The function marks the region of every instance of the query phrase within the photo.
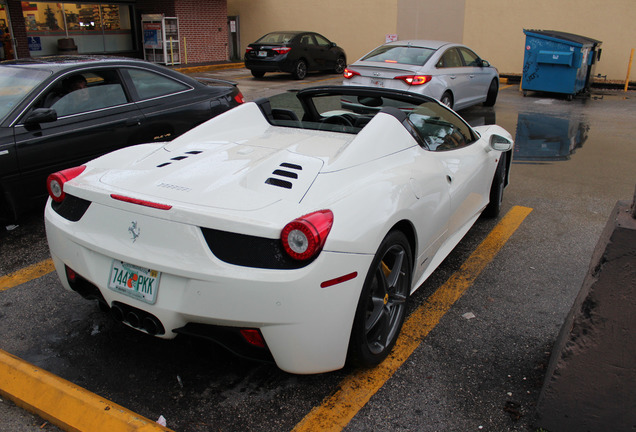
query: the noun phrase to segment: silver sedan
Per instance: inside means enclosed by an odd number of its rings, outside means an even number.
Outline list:
[[[345,69],[343,85],[358,85],[399,89],[421,94],[435,98],[451,108],[457,110],[481,103],[487,106],[494,106],[497,97],[499,83],[498,70],[487,61],[480,58],[476,53],[466,46],[449,42],[420,40],[405,40],[386,43],[376,48]]]

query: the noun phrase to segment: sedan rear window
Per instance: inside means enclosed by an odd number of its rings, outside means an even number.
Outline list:
[[[50,72],[35,70],[31,70],[27,68],[7,67],[0,68],[0,122],[37,86],[50,76]]]
[[[276,32],[274,33],[270,33],[258,39],[255,43],[266,44],[266,43],[281,44],[287,43],[296,36],[296,33],[280,32]]]
[[[419,66],[423,66],[435,51],[434,49],[401,45],[384,45],[377,48],[361,59],[364,61],[370,61],[392,63],[405,64]]]

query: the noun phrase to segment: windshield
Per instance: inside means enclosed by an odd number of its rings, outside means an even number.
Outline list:
[[[262,37],[255,42],[256,43],[267,44],[265,43],[276,44],[285,44],[289,42],[297,33],[285,32],[276,32],[274,33],[270,33]]]
[[[377,48],[361,59],[364,61],[370,61],[391,63],[404,64],[419,66],[423,66],[435,51],[434,49],[418,47],[397,45],[384,45]]]
[[[26,68],[4,66],[6,67],[0,67],[0,121],[4,121],[7,115],[12,111],[14,107],[21,103],[30,92],[51,74],[49,72],[38,70],[33,70]]]

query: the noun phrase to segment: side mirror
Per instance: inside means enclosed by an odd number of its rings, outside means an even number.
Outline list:
[[[338,45],[334,42],[331,42],[330,45],[331,47],[335,47]]]
[[[26,127],[31,127],[39,125],[41,123],[53,122],[57,120],[57,113],[54,109],[48,108],[37,108],[26,118],[24,123]]]
[[[489,62],[485,60],[482,60],[482,67],[489,67],[491,66]]]
[[[494,150],[504,152],[512,150],[513,142],[507,138],[497,134],[493,134],[490,138],[490,147]]]

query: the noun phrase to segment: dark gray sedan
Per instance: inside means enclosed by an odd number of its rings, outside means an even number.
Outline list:
[[[135,59],[95,56],[55,57],[16,60],[0,63],[0,219],[13,220],[30,208],[44,203],[46,196],[46,178],[50,173],[81,164],[96,157],[120,148],[140,143],[170,140],[199,124],[241,103],[244,99],[234,83],[216,80],[201,82],[168,68]]]
[[[315,32],[293,31],[280,31],[266,34],[253,43],[249,44],[245,53],[245,67],[250,70],[253,76],[258,78],[263,77],[266,72],[287,72],[292,74],[295,79],[303,80],[308,71],[329,71],[339,74],[343,73],[346,65],[346,58],[344,50],[335,43],[330,41],[325,37]]]

